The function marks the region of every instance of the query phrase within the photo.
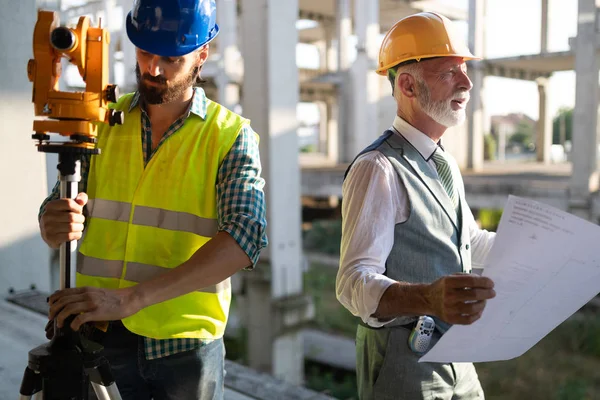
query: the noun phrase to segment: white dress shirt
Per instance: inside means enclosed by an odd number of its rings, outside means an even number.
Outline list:
[[[374,327],[383,326],[392,320],[381,321],[372,317],[385,290],[395,281],[384,275],[386,269],[385,264],[393,246],[395,225],[407,220],[410,210],[405,186],[387,158],[380,151],[371,151],[359,156],[352,166],[343,184],[341,257],[336,282],[336,294],[338,299],[353,315],[358,316],[366,323]],[[480,229],[469,210],[468,215],[464,215],[465,225],[469,230],[471,242],[472,268],[482,268],[493,243],[495,233]],[[429,166],[437,173],[435,164],[430,157],[437,148],[437,143],[401,118],[396,116],[393,125],[393,129],[411,143],[428,162]]]

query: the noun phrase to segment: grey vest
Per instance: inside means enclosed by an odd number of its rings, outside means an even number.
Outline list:
[[[404,222],[395,226],[393,247],[386,261],[386,275],[392,279],[412,283],[430,283],[443,276],[459,272],[471,272],[470,236],[468,228],[463,229],[463,216],[470,212],[467,208],[464,192],[464,185],[454,158],[448,157],[454,170],[455,186],[459,192],[460,205],[458,214],[435,173],[422,156],[404,137],[392,131],[387,131],[361,154],[376,149],[387,157],[406,189],[408,197],[410,212],[408,219]],[[414,317],[402,317],[385,326],[403,325],[415,320]],[[436,323],[444,333],[448,325],[436,318]]]

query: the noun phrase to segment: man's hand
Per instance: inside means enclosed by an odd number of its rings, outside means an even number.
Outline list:
[[[44,241],[52,248],[59,248],[62,243],[81,239],[83,232],[85,219],[83,215],[83,208],[88,201],[88,197],[86,193],[79,193],[75,199],[60,199],[49,202],[46,206],[43,214],[40,220],[40,225],[41,235]]]
[[[468,325],[478,320],[481,316],[486,304],[486,300],[495,297],[495,294],[493,281],[488,278],[474,275],[460,274],[442,277],[429,285],[427,297],[431,307],[433,315],[450,324],[457,324]]]
[[[73,320],[70,327],[76,332],[82,324],[92,321],[112,321],[122,319],[134,314],[139,311],[141,307],[136,299],[133,288],[115,289],[105,289],[89,287],[83,287],[81,288],[73,288],[61,290],[56,292],[50,296],[49,301],[50,308],[49,313],[49,320],[56,319],[58,328],[62,327],[66,318],[70,315],[77,315]]]

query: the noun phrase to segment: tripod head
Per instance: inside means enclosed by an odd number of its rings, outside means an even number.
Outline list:
[[[89,18],[85,16],[80,17],[76,28],[59,26],[59,18],[55,12],[39,10],[33,37],[33,48],[34,58],[29,60],[27,68],[28,78],[33,84],[32,100],[35,106],[35,115],[46,118],[34,120],[33,127],[35,134],[31,136],[38,141],[38,151],[59,153],[65,150],[77,154],[95,154],[99,152],[95,147],[97,132],[97,122],[103,122],[112,125],[123,123],[123,112],[108,109],[108,103],[117,101],[117,86],[108,84],[108,63],[110,36],[108,31],[100,26],[91,28]],[[85,92],[67,92],[58,90],[62,56],[68,58],[71,63],[77,66],[81,76],[86,83]],[[68,142],[52,142],[49,131],[69,138]]]

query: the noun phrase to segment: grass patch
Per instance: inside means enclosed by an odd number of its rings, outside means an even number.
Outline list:
[[[585,400],[600,399],[600,316],[593,315],[588,318],[577,320],[570,319],[563,323],[521,357],[507,361],[487,363],[480,363],[476,365],[487,399],[498,400],[510,399],[519,400],[539,399],[560,400]]]

